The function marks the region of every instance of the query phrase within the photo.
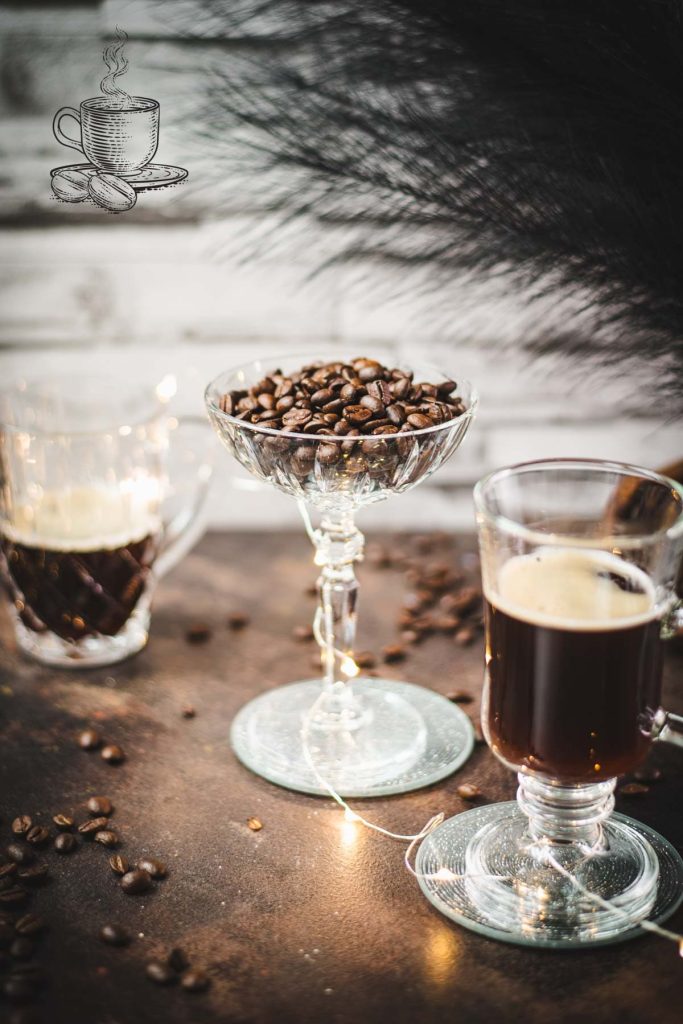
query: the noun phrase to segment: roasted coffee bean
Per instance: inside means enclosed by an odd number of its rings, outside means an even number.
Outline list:
[[[22,960],[30,958],[35,951],[35,945],[30,938],[24,936],[20,936],[13,941],[9,948],[9,952],[12,957]]]
[[[6,853],[9,859],[15,863],[20,865],[32,863],[35,857],[31,849],[21,845],[13,843],[6,848]]]
[[[88,838],[93,838],[97,832],[105,828],[108,824],[108,818],[105,816],[101,816],[84,822],[78,826],[78,832]]]
[[[12,906],[21,904],[27,899],[27,891],[19,885],[8,885],[10,886],[0,888],[0,906]]]
[[[339,444],[329,443],[323,443],[318,446],[317,451],[317,460],[322,465],[332,465],[339,461],[341,450]]]
[[[167,959],[169,966],[177,973],[181,973],[190,967],[190,962],[184,950],[178,947],[176,947],[171,950]]]
[[[22,815],[15,818],[12,822],[11,828],[14,835],[19,836],[26,835],[32,827],[32,820],[30,816],[26,815]]]
[[[150,857],[145,857],[137,861],[136,867],[140,870],[147,872],[152,879],[162,879],[166,877],[167,873],[167,868],[165,864],[156,858]]]
[[[382,648],[382,656],[385,663],[391,663],[400,661],[404,659],[406,655],[406,650],[401,644],[390,644]]]
[[[448,398],[457,387],[457,383],[451,380],[447,380],[437,384],[437,392],[441,398]]]
[[[274,408],[276,400],[273,394],[266,392],[262,392],[257,397],[257,403],[263,410],[269,411]]]
[[[37,864],[27,866],[17,867],[16,877],[24,884],[37,885],[44,881],[47,877],[48,873],[48,868],[46,864]]]
[[[105,829],[95,833],[93,841],[108,848],[112,848],[118,845],[119,839],[117,833],[109,829]]]
[[[277,400],[275,408],[280,413],[284,413],[290,410],[294,405],[295,399],[291,396],[286,396]]]
[[[196,710],[194,706],[190,704],[184,704],[181,709],[181,714],[183,718],[190,719],[196,717]]]
[[[75,823],[73,818],[70,816],[62,814],[53,815],[53,823],[61,830],[68,830],[73,828]]]
[[[463,783],[456,788],[456,792],[463,800],[470,801],[476,800],[482,795],[479,787],[471,783]]]
[[[17,863],[11,861],[0,865],[0,880],[10,875],[15,873],[17,869]]]
[[[370,669],[376,666],[377,660],[375,654],[369,651],[362,651],[364,652],[359,652],[354,655],[354,660],[357,666],[358,667],[364,669]]]
[[[145,968],[146,976],[152,981],[160,985],[167,985],[174,984],[177,980],[177,974],[168,964],[161,961],[150,961]]]
[[[634,796],[642,795],[649,792],[649,786],[636,782],[630,782],[632,783],[627,783],[619,787],[618,792],[619,795]]]
[[[433,616],[433,625],[435,630],[439,632],[454,633],[461,624],[461,620],[457,616],[447,615]]]
[[[369,394],[361,397],[359,405],[368,410],[373,414],[377,414],[384,413],[384,405],[381,400]],[[346,413],[348,419],[349,417],[349,409],[347,408]]]
[[[81,202],[89,196],[89,184],[90,176],[82,171],[66,168],[53,174],[51,180],[51,188],[55,195],[61,200],[72,203]]]
[[[312,626],[308,625],[298,625],[292,631],[292,635],[295,640],[302,642],[306,642],[312,640],[314,636]]]
[[[351,383],[347,383],[339,390],[339,397],[346,405],[353,404],[358,393],[358,389]]]
[[[152,881],[150,874],[145,870],[137,868],[130,871],[123,875],[120,884],[122,889],[126,894],[135,895],[143,893],[151,889]]]
[[[259,818],[253,817],[249,817],[246,822],[247,826],[250,830],[255,832],[260,831],[263,827],[263,825]]]
[[[119,875],[126,875],[130,870],[130,864],[126,857],[119,854],[116,854],[109,858],[109,865],[114,872]]]
[[[190,969],[183,974],[181,978],[181,987],[186,991],[192,993],[198,993],[206,990],[210,985],[210,979],[203,971],[196,969]]]
[[[60,854],[64,855],[74,852],[78,845],[78,841],[74,833],[64,832],[58,835],[54,841],[54,849]]]
[[[27,913],[18,919],[15,923],[15,929],[18,934],[26,936],[36,935],[44,930],[45,926],[45,922],[43,918],[37,915],[31,913]]]
[[[96,816],[110,816],[113,811],[113,806],[111,800],[105,796],[94,796],[89,798],[86,805],[89,813]]]
[[[126,946],[130,943],[131,939],[130,935],[123,927],[116,924],[106,924],[101,929],[99,933],[100,939],[107,944],[118,947]]]
[[[33,826],[26,835],[26,841],[33,846],[41,846],[50,840],[50,834],[48,829],[42,826]]]
[[[446,694],[447,699],[455,703],[471,703],[474,699],[472,695],[466,691],[462,690],[455,691],[452,691]]]
[[[373,414],[370,409],[361,404],[348,405],[345,410],[345,417],[352,426],[361,426],[371,419]]]
[[[103,741],[101,734],[94,729],[87,729],[82,732],[79,737],[79,745],[86,750],[96,750],[102,745]]]
[[[234,612],[227,616],[226,624],[230,630],[237,631],[244,629],[249,624],[250,620],[248,615],[242,612]]]
[[[407,416],[407,424],[412,428],[416,430],[424,429],[433,426],[432,420],[425,414],[417,412],[418,413],[412,413]]]
[[[283,423],[295,433],[298,429],[302,427],[311,419],[312,415],[310,409],[295,407],[283,414]]]
[[[475,639],[475,633],[470,627],[466,626],[459,629],[455,634],[455,642],[460,646],[469,646]]]
[[[328,388],[324,388],[319,390],[318,390],[311,395],[311,403],[315,406],[322,406],[334,400],[334,393]]]
[[[102,759],[111,764],[116,765],[122,763],[125,759],[126,755],[122,748],[116,745],[107,745],[102,749],[101,754]]]
[[[188,643],[197,645],[205,643],[211,639],[212,631],[209,625],[197,623],[189,627],[185,633],[185,639]]]

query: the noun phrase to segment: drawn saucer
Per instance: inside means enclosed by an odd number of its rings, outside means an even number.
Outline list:
[[[188,170],[177,166],[164,164],[151,163],[138,171],[127,174],[117,175],[132,185],[136,192],[148,189],[165,187],[180,182],[188,176]],[[90,163],[77,163],[53,168],[50,173],[53,177],[56,173],[70,170],[75,170],[90,174],[98,173],[98,169]]]

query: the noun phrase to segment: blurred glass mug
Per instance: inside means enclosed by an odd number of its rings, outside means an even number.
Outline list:
[[[18,648],[45,664],[72,667],[91,667],[115,663],[141,650],[147,642],[152,594],[157,580],[191,548],[203,531],[200,516],[211,475],[210,432],[204,419],[175,420],[165,407],[167,378],[155,388],[133,388],[124,380],[70,376],[20,384],[0,394],[0,571],[8,594]]]

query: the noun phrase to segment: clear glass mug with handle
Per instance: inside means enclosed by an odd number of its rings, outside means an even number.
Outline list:
[[[147,643],[152,595],[157,580],[190,549],[202,532],[201,513],[211,474],[210,431],[204,419],[178,420],[168,414],[164,381],[154,389],[103,375],[20,382],[0,394],[0,570],[19,649],[44,664],[67,667],[93,667],[115,663],[141,650]]]
[[[459,878],[444,886],[428,877],[420,884],[441,910],[472,928],[507,941],[550,946],[571,946],[608,942],[638,934],[638,924],[649,917],[661,920],[676,909],[683,893],[683,863],[671,844],[643,824],[613,812],[616,777],[636,770],[657,738],[683,743],[683,718],[661,708],[663,641],[674,634],[681,616],[681,555],[683,551],[683,487],[646,469],[601,461],[560,459],[508,467],[485,477],[475,489],[486,614],[486,666],[481,725],[494,756],[518,774],[517,803],[487,805],[446,822],[423,844],[419,869],[432,876],[441,869]]]

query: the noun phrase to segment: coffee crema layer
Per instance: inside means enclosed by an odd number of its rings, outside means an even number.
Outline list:
[[[116,635],[123,627],[140,599],[159,546],[161,524],[150,499],[139,492],[104,487],[81,487],[44,492],[34,505],[25,505],[15,511],[12,523],[0,522],[0,542],[5,580],[11,598],[24,626],[35,632],[51,631],[64,640],[75,641],[91,635]]]
[[[485,586],[487,683],[484,722],[494,751],[511,766],[545,774],[564,782],[591,782],[631,771],[648,753],[651,718],[659,703],[662,668],[660,626],[652,583],[642,571],[611,554],[597,551],[551,548],[508,560],[499,574],[497,593]]]

